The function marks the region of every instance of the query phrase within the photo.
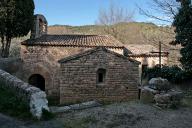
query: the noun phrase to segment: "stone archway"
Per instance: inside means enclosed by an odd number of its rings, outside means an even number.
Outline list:
[[[39,64],[35,64],[31,66],[25,65],[25,67],[30,67],[30,69],[24,70],[24,71],[23,75],[24,74],[23,78],[25,82],[29,82],[29,78],[33,75],[38,74],[42,76],[44,78],[45,82],[45,91],[48,96],[52,96],[53,95],[53,91],[51,90],[56,89],[54,90],[58,89],[59,91],[59,87],[57,86],[53,86],[55,85],[54,81],[54,77],[55,78],[53,74],[54,72],[54,71],[50,69],[52,68],[47,68],[46,65]]]
[[[34,74],[30,76],[28,80],[28,83],[36,87],[37,87],[43,91],[45,91],[45,81],[44,77],[39,74]]]

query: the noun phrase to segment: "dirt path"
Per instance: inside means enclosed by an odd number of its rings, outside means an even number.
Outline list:
[[[138,103],[122,103],[118,104],[115,104],[84,110],[66,113],[61,114],[55,119],[50,121],[38,122],[28,122],[16,121],[16,120],[6,116],[0,114],[0,128],[192,128],[192,109],[190,108],[182,108],[175,110],[160,110],[152,106]]]

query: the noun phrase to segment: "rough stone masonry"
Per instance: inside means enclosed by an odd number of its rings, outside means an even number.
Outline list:
[[[76,55],[71,57],[65,58],[59,61],[61,63],[60,88],[60,102],[61,104],[69,102],[69,103],[73,102],[84,101],[94,100],[111,102],[112,101],[126,101],[134,99],[137,99],[138,90],[137,86],[139,77],[138,70],[139,62],[129,59],[126,57],[101,47],[102,48],[98,48],[92,49],[81,54]],[[98,80],[101,74],[103,78],[103,82]]]

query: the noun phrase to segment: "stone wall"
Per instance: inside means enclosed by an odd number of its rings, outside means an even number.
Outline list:
[[[90,49],[91,48],[81,47],[62,47],[42,46],[28,46],[22,45],[21,48],[21,58],[23,62],[22,71],[19,71],[23,73],[17,76],[26,82],[28,82],[29,77],[34,74],[39,74],[44,77],[45,81],[45,90],[48,95],[48,96],[59,97],[59,88],[60,82],[59,78],[60,66],[58,62],[58,60],[62,59],[63,58],[68,57],[72,55],[77,54]],[[111,49],[109,50],[115,51],[119,53],[123,53],[122,49]]]
[[[60,67],[58,61],[58,60],[62,58],[71,55],[73,52],[74,54],[79,52],[83,49],[79,49],[75,48],[74,49],[66,48],[65,49],[60,47],[45,47],[37,46],[31,47],[33,46],[25,47],[27,46],[22,46],[21,51],[21,58],[23,61],[23,69],[22,67],[23,76],[20,77],[25,81],[28,82],[28,79],[34,74],[39,74],[44,77],[45,81],[45,90],[48,95],[49,96],[58,97],[59,95],[59,83],[58,74]]]
[[[22,66],[22,62],[20,58],[0,58],[0,69],[1,69],[11,74],[16,74],[18,71],[19,73],[19,71]]]
[[[25,101],[27,102],[30,107],[30,111],[34,117],[38,117],[36,118],[40,119],[42,115],[42,109],[48,110],[49,111],[48,105],[48,101],[47,101],[45,92],[44,92],[37,88],[30,85],[29,84],[22,81],[16,77],[11,75],[8,73],[0,69],[0,87],[14,90],[16,95],[21,98]]]
[[[138,93],[138,87],[137,89],[139,78],[139,68],[138,70],[139,63],[132,60],[132,62],[125,57],[119,54],[117,55],[114,53],[108,52],[105,50],[100,49],[100,50],[90,54],[70,60],[66,62],[61,62],[60,89],[60,103],[63,104],[67,103],[87,101],[91,100],[108,101],[126,101],[134,99],[137,99]],[[97,73],[98,69],[106,69],[106,74],[104,83],[100,84],[97,83]]]

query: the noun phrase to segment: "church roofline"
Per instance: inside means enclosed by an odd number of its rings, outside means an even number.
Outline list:
[[[91,49],[81,53],[67,57],[62,59],[57,62],[61,63],[65,63],[69,61],[74,60],[78,58],[80,58],[84,56],[89,55],[96,52],[101,50],[114,55],[118,57],[120,57],[124,59],[129,60],[131,62],[138,64],[140,64],[140,62],[127,57],[117,53],[109,50],[104,47],[97,47],[92,49]]]

